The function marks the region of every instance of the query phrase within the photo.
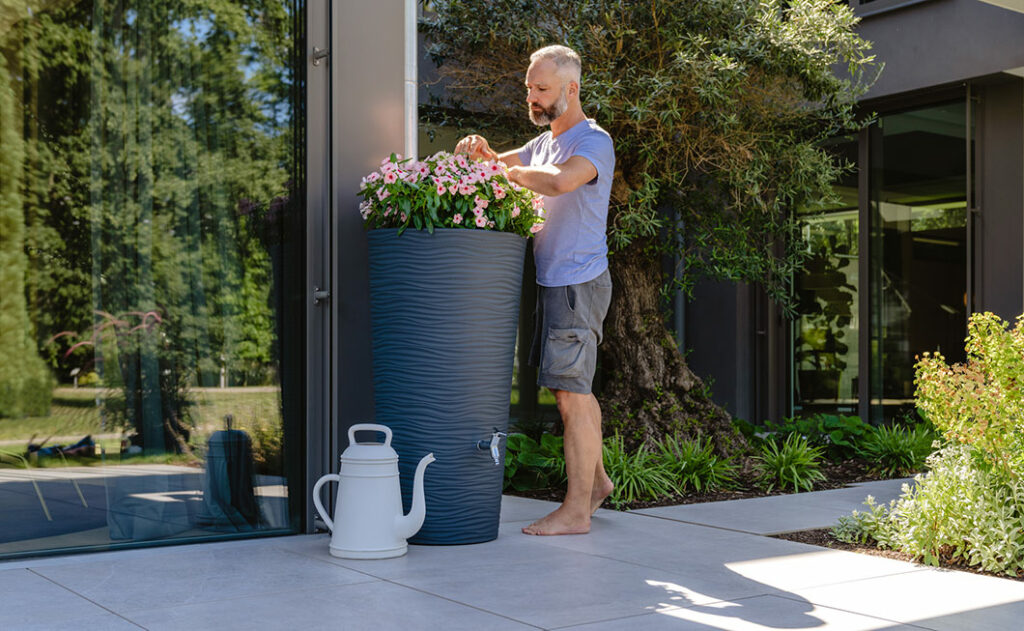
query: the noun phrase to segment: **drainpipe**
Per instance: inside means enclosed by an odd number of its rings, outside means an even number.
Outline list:
[[[418,6],[417,0],[405,0],[405,73],[404,77],[405,99],[404,107],[405,135],[404,157],[418,159],[418,78],[417,65],[418,49],[417,28]]]

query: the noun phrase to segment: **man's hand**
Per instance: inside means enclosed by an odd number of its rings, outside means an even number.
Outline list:
[[[481,136],[473,134],[462,139],[456,145],[454,154],[466,154],[471,159],[497,160],[499,156],[496,152],[491,149],[486,139]]]

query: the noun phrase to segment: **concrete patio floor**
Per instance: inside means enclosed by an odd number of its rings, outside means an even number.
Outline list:
[[[652,509],[627,513],[599,510],[589,536],[533,537],[520,534],[519,528],[554,508],[551,503],[505,496],[500,537],[491,543],[465,546],[411,546],[408,555],[388,561],[348,561],[328,556],[328,535],[297,536],[0,562],[0,629],[182,629],[511,630],[526,629],[631,630],[747,630],[790,629],[861,631],[891,629],[1006,631],[1024,628],[1024,582],[930,568],[884,558],[832,550],[770,538],[766,534],[827,526],[859,506],[868,493],[885,502],[899,494],[900,481],[889,481],[824,492]]]

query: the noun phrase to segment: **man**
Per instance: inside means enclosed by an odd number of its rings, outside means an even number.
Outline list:
[[[539,367],[538,385],[549,388],[555,396],[565,430],[564,442],[568,487],[564,503],[552,513],[523,529],[523,533],[537,535],[583,534],[589,532],[591,516],[614,488],[604,469],[602,458],[601,410],[591,388],[596,365],[596,348],[602,337],[602,324],[610,303],[611,289],[605,236],[609,198],[614,168],[614,151],[611,137],[581,111],[580,94],[581,59],[575,52],[564,46],[549,46],[534,52],[526,75],[527,101],[531,121],[538,126],[550,125],[550,129],[518,149],[499,154],[492,150],[485,139],[475,134],[460,140],[455,151],[477,158],[502,160],[508,167],[509,180],[545,196],[546,224],[534,239],[538,289],[536,328],[530,363]]]

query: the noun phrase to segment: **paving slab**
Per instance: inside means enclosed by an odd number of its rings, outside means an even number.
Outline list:
[[[236,599],[160,608],[126,614],[129,619],[151,631],[209,630],[226,631],[251,631],[255,629],[351,630],[403,630],[434,629],[448,631],[524,631],[536,628],[468,606],[384,581],[327,587],[311,584],[302,589]]]
[[[771,535],[797,531],[833,527],[840,517],[864,509],[863,502],[870,494],[879,503],[886,503],[900,496],[903,483],[912,483],[913,479],[899,479],[857,484],[841,489],[765,497],[645,509],[633,511],[638,514],[761,535]]]
[[[1024,628],[1024,583],[959,572],[941,571],[911,563],[828,549],[743,532],[736,524],[704,525],[638,512],[597,511],[588,536],[533,537],[520,534],[520,528],[550,511],[556,504],[520,498],[505,498],[499,536],[495,541],[465,546],[412,546],[403,558],[374,561],[341,560],[328,554],[329,534],[268,538],[0,562],[0,629],[189,629],[198,631],[232,629],[457,629],[711,630],[754,631],[788,629],[852,631],[929,629],[933,631],[1004,631]],[[877,488],[803,494],[792,510],[856,505],[860,494],[882,495]],[[734,503],[747,508],[743,524],[767,524],[778,508],[772,504],[742,500]]]
[[[635,631],[777,631],[781,629],[827,629],[831,631],[920,631],[921,627],[912,626],[832,608],[810,605],[803,601],[768,595],[695,607],[668,609],[641,616],[563,628],[574,631],[618,631],[624,629]]]

